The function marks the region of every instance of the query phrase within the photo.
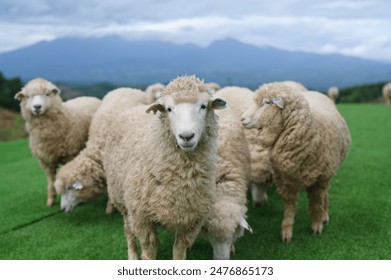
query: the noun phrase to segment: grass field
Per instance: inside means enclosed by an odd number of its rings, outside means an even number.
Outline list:
[[[383,105],[348,105],[339,105],[339,109],[348,122],[353,140],[349,155],[334,179],[329,193],[330,199],[330,222],[320,237],[312,235],[307,207],[307,199],[305,193],[300,196],[292,244],[283,244],[280,239],[280,228],[283,212],[283,204],[275,189],[269,190],[269,204],[256,209],[249,205],[248,220],[254,231],[253,235],[248,232],[236,243],[236,253],[231,259],[243,259],[332,260],[351,259],[368,260],[391,259],[391,108]],[[61,213],[58,203],[52,208],[46,208],[46,180],[43,172],[29,151],[27,139],[0,144],[0,259],[94,259],[127,259],[126,243],[123,231],[123,223],[120,214],[107,215],[104,213],[106,200],[104,197],[88,204],[81,205],[71,213]],[[210,245],[200,237],[188,254],[188,259],[212,259],[212,253]],[[158,259],[171,259],[174,236],[169,232],[161,231]]]

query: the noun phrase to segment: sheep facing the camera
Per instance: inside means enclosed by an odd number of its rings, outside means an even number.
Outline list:
[[[61,193],[61,209],[67,212],[72,211],[75,206],[81,202],[87,202],[99,196],[107,191],[106,182],[106,177],[103,168],[102,158],[107,132],[113,118],[130,107],[138,105],[145,104],[145,93],[138,89],[126,88],[120,88],[109,92],[105,95],[99,108],[92,119],[89,134],[89,138],[86,144],[86,148],[82,150],[78,156],[61,167],[56,176],[55,186],[57,193]],[[112,205],[108,202],[106,213],[109,213],[113,211]]]
[[[243,125],[248,128],[256,128],[261,130],[259,135],[261,143],[265,148],[270,149],[270,158],[274,174],[274,180],[278,192],[284,200],[285,208],[282,226],[282,241],[291,242],[297,200],[299,191],[306,190],[309,200],[309,208],[312,221],[312,229],[314,233],[321,234],[324,223],[329,221],[328,208],[328,190],[331,181],[347,154],[351,143],[351,137],[346,122],[337,110],[333,102],[324,95],[317,92],[300,92],[282,83],[272,83],[261,86],[256,92],[255,103],[244,116]]]
[[[53,206],[56,196],[54,185],[56,170],[60,164],[64,164],[74,158],[83,149],[88,138],[88,132],[91,120],[93,115],[100,105],[100,100],[93,97],[79,97],[63,103],[60,97],[60,91],[55,85],[48,81],[40,78],[29,81],[14,97],[20,101],[21,113],[26,122],[26,129],[29,134],[29,145],[33,155],[37,158],[47,177],[47,206]]]
[[[187,250],[193,243],[205,222],[215,201],[218,127],[215,110],[225,108],[225,102],[220,99],[213,99],[203,82],[194,76],[183,76],[175,79],[166,86],[157,102],[147,107],[140,106],[132,108],[116,117],[111,124],[104,152],[104,167],[107,179],[109,198],[123,215],[128,246],[128,259],[137,259],[136,237],[139,241],[142,250],[141,259],[156,259],[158,240],[157,227],[161,226],[175,233],[176,238],[173,250],[173,259],[185,259]],[[158,115],[145,114],[153,111]]]

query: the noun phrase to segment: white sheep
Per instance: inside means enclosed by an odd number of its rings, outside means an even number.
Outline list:
[[[55,85],[48,81],[40,78],[29,81],[14,97],[20,101],[21,113],[26,122],[26,129],[29,134],[29,143],[31,151],[38,160],[47,175],[47,205],[52,206],[55,201],[56,195],[54,187],[54,181],[57,167],[61,164],[64,164],[75,157],[85,146],[88,136],[88,131],[92,117],[100,104],[100,100],[93,97],[79,97],[63,103],[60,97],[60,91]]]
[[[128,246],[128,259],[137,259],[136,238],[138,238],[142,250],[141,259],[156,259],[158,238],[156,229],[160,225],[175,233],[176,237],[173,252],[173,259],[185,259],[187,250],[193,243],[209,214],[215,199],[215,184],[216,176],[218,123],[214,110],[225,108],[225,101],[217,98],[213,99],[203,82],[194,76],[183,76],[175,79],[166,86],[157,102],[147,107],[134,107],[116,117],[111,125],[104,153],[104,167],[107,179],[109,198],[123,215]],[[144,114],[153,111],[159,115]]]
[[[146,100],[146,104],[151,104],[157,100],[160,96],[165,86],[164,84],[160,83],[155,83],[148,86],[145,91]]]
[[[309,208],[312,219],[312,228],[314,233],[321,234],[323,227],[323,223],[329,222],[328,207],[328,190],[331,181],[346,156],[350,146],[351,139],[347,124],[336,108],[333,102],[323,94],[316,92],[301,92],[281,83],[272,83],[261,86],[256,92],[256,97],[253,107],[246,112],[243,119],[243,126],[260,129],[260,142],[265,148],[270,149],[270,156],[277,190],[284,200],[285,206],[284,218],[282,224],[282,241],[291,242],[297,200],[299,191],[306,190],[309,200]]]
[[[259,143],[258,130],[254,129],[246,129],[244,132],[249,147],[251,158],[251,182],[249,186],[251,191],[253,204],[258,207],[262,204],[266,203],[268,199],[266,190],[272,184],[272,169],[268,154],[268,150],[264,149]],[[221,89],[214,94],[214,96],[221,98],[227,101],[227,106],[235,112],[238,120],[240,120],[242,115],[251,105],[255,96],[254,92],[247,88],[234,86],[229,86]]]
[[[339,88],[335,86],[333,86],[329,88],[327,92],[327,95],[335,104],[337,100],[339,95]]]
[[[250,158],[250,154],[243,127],[239,119],[227,103],[227,109],[215,112],[219,118],[218,151],[218,160],[216,182],[216,200],[212,206],[209,216],[203,227],[203,232],[207,239],[211,242],[213,249],[213,255],[214,259],[229,259],[231,247],[234,252],[234,243],[236,239],[243,235],[244,229],[252,230],[246,222],[247,202],[246,193],[250,178],[250,171],[251,167]]]
[[[390,82],[388,83],[387,83],[383,86],[382,91],[382,92],[385,102],[386,105],[391,105],[391,82]]]
[[[56,176],[55,186],[57,193],[61,193],[61,209],[67,212],[71,211],[79,202],[86,202],[93,199],[107,191],[106,184],[106,179],[102,162],[103,150],[107,134],[107,130],[110,125],[113,118],[120,113],[133,106],[145,104],[145,93],[138,89],[126,88],[120,88],[107,93],[102,100],[101,105],[95,114],[91,122],[89,133],[89,138],[86,144],[86,148],[80,152],[78,156],[61,167]],[[109,213],[113,210],[110,203],[107,206],[106,212]]]

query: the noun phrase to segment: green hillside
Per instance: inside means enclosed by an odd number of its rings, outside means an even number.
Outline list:
[[[330,259],[334,260],[345,259],[391,259],[391,187],[391,173],[388,169],[391,165],[391,108],[381,105],[370,105],[339,105],[340,110],[348,122],[353,140],[351,149],[347,159],[334,179],[330,191],[330,221],[321,236],[314,236],[311,231],[306,195],[302,193],[300,197],[292,244],[283,244],[280,239],[280,226],[283,214],[283,205],[274,188],[269,191],[269,204],[256,209],[249,205],[248,220],[254,231],[253,235],[248,232],[236,242],[236,253],[231,259]],[[93,202],[79,206],[71,213],[61,213],[58,203],[52,208],[46,208],[46,180],[43,172],[29,151],[27,139],[0,144],[0,215],[2,219],[0,226],[0,259],[127,259],[127,254],[122,219],[119,213],[108,215],[104,214],[106,199],[103,197]],[[200,237],[188,255],[188,259],[212,259],[212,247]],[[170,259],[174,240],[173,234],[161,230],[161,244],[158,255],[159,259]]]

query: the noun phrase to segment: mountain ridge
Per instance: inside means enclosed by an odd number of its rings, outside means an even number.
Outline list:
[[[128,41],[116,36],[97,38],[63,38],[50,41],[42,41],[27,47],[8,52],[0,53],[0,71],[7,76],[20,76],[24,81],[40,76],[52,81],[85,83],[108,82],[118,84],[148,84],[156,82],[168,82],[179,75],[188,74],[195,74],[209,82],[213,81],[225,85],[231,84],[250,87],[254,88],[265,82],[284,80],[294,80],[302,83],[308,87],[320,90],[324,90],[333,85],[343,87],[389,80],[391,79],[391,64],[336,54],[329,54],[325,55],[303,52],[283,50],[267,46],[259,47],[230,39],[218,40],[206,47],[202,47],[192,44],[177,45],[172,43],[154,40],[142,41]]]

